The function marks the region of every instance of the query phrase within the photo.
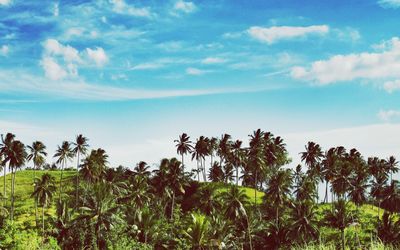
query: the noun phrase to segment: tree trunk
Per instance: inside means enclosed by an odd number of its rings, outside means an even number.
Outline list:
[[[238,166],[236,166],[236,186],[238,186],[238,182],[239,178],[238,173]]]
[[[207,182],[206,169],[206,161],[204,157],[203,162],[203,172],[204,182]]]
[[[3,206],[5,207],[7,203],[6,194],[6,164],[4,164],[4,174],[3,178],[4,182],[4,188],[3,186],[4,190],[3,193],[4,197]]]
[[[78,205],[79,189],[79,158],[80,154],[78,150],[77,155],[77,164],[76,179],[76,202],[75,206],[78,207],[79,207]]]
[[[345,250],[345,238],[344,229],[341,229],[341,236],[342,246],[342,250]]]
[[[175,198],[175,194],[176,193],[172,192],[172,197],[171,208],[170,219],[172,222],[173,218],[174,208]]]
[[[63,160],[61,166],[60,182],[59,199],[60,204],[61,202],[62,186],[63,174],[64,164],[65,160]]]
[[[248,218],[248,216],[246,216],[247,222],[247,230],[248,228],[247,232],[249,240],[249,242],[250,250],[253,250],[252,243],[252,241],[250,231],[250,226]]]
[[[197,172],[198,178],[198,182],[200,182],[200,173],[199,164],[199,160],[197,160]]]
[[[328,203],[328,181],[326,181],[326,187],[325,192],[324,203]]]
[[[15,186],[16,170],[12,168],[11,173],[12,171],[12,184],[11,189],[12,187],[11,194],[11,212],[10,214],[11,222],[13,222],[14,212],[14,201],[15,197],[14,196],[15,190]]]
[[[39,228],[38,213],[38,197],[36,197],[34,205],[35,205],[35,216],[36,228]]]
[[[182,160],[182,164],[183,172],[185,172],[184,158],[183,152],[181,155]]]
[[[255,180],[254,191],[255,189],[254,193],[254,197],[255,199],[254,201],[254,205],[256,208],[257,204],[257,171],[255,171]]]
[[[44,220],[45,222],[44,218],[44,214],[45,206],[43,203],[42,210],[42,233],[43,241],[44,243],[45,235],[45,225]]]

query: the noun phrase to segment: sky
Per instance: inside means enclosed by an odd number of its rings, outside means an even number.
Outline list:
[[[96,1],[71,0],[67,1],[0,0],[0,133],[14,132],[26,145],[38,139],[47,145],[50,156],[63,140],[72,140],[81,133],[88,137],[92,148],[102,147],[109,153],[111,166],[133,167],[140,159],[155,165],[162,157],[177,157],[173,140],[185,131],[193,140],[200,135],[218,136],[226,132],[236,139],[248,140],[248,135],[259,128],[283,137],[295,165],[299,164],[299,155],[308,141],[315,141],[325,149],[340,145],[350,148],[355,147],[365,156],[400,157],[400,36],[398,26],[400,22],[400,0],[293,1],[285,0],[236,1],[220,0],[194,1],[173,0],[157,1],[100,0]]]

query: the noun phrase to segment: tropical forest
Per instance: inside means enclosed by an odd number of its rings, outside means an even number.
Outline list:
[[[224,134],[220,137],[206,137],[192,138],[183,132],[171,145],[176,147],[176,157],[162,159],[156,167],[150,167],[144,160],[132,166],[110,166],[107,153],[103,148],[91,149],[89,139],[80,134],[74,140],[62,142],[55,152],[49,152],[40,140],[26,145],[10,132],[2,136],[0,148],[3,175],[0,214],[0,249],[7,249],[348,249],[398,249],[400,245],[400,184],[393,176],[398,170],[398,162],[394,156],[383,159],[376,157],[365,158],[357,149],[346,149],[342,145],[323,150],[317,142],[309,142],[300,154],[301,160],[295,168],[287,167],[291,160],[284,141],[280,136],[258,129],[250,134],[246,143]],[[55,160],[51,165],[45,161],[49,155]],[[188,162],[195,163],[196,167],[191,169],[187,167]]]

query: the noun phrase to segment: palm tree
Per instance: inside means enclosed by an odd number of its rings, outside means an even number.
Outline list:
[[[279,227],[279,209],[288,199],[290,194],[292,182],[292,173],[290,169],[283,170],[278,170],[275,174],[274,172],[268,181],[267,188],[265,195],[265,200],[271,203],[275,207],[276,223]]]
[[[198,201],[198,205],[199,209],[208,216],[212,214],[219,209],[220,209],[221,205],[219,198],[218,200],[217,198],[213,188],[205,186],[206,187],[201,188],[196,198]]]
[[[324,218],[327,225],[336,229],[340,230],[341,234],[341,241],[342,249],[344,250],[345,248],[345,236],[344,231],[346,227],[355,222],[356,222],[356,218],[353,216],[353,212],[351,211],[347,211],[346,206],[346,202],[342,199],[340,199],[336,204],[335,202],[334,209],[332,210],[327,210],[327,211]]]
[[[57,161],[56,162],[57,164],[61,164],[60,183],[59,192],[59,202],[61,202],[62,189],[63,173],[64,168],[68,160],[69,162],[73,156],[73,153],[71,149],[71,145],[68,141],[64,141],[60,147],[59,145],[54,156],[55,157],[57,157]]]
[[[73,144],[74,148],[72,150],[73,156],[76,156],[77,158],[76,177],[76,204],[78,204],[79,188],[79,171],[80,159],[80,155],[85,155],[87,151],[89,146],[87,142],[88,142],[88,139],[81,134],[79,134],[76,138],[75,142]]]
[[[36,181],[36,172],[39,167],[45,163],[45,161],[44,157],[47,156],[46,150],[46,146],[41,142],[40,141],[36,141],[32,143],[32,146],[27,146],[30,152],[28,156],[27,155],[27,160],[30,161],[32,160],[34,165],[34,181]],[[38,226],[38,210],[37,208],[38,204],[38,200],[35,200],[34,204],[35,206],[35,212],[36,226]]]
[[[191,244],[193,250],[195,250],[208,249],[207,244],[208,246],[209,240],[209,235],[211,227],[210,228],[210,223],[207,218],[207,217],[201,214],[196,213],[192,213],[191,215],[192,219],[192,222],[188,229],[184,232],[185,236],[187,237]]]
[[[248,135],[250,136],[250,147],[248,151],[248,164],[250,167],[253,173],[254,183],[254,203],[256,207],[257,201],[257,190],[259,179],[258,180],[258,175],[264,171],[266,167],[265,165],[264,156],[264,132],[259,129],[255,131],[254,131],[252,135]]]
[[[34,191],[31,196],[35,199],[35,203],[37,200],[42,207],[42,234],[43,238],[45,237],[45,233],[44,214],[45,209],[51,202],[53,197],[53,193],[56,191],[55,181],[54,177],[47,173],[46,173],[41,176],[41,178],[36,180],[35,182],[35,186]]]
[[[178,193],[185,194],[185,190],[184,188],[187,184],[187,180],[184,174],[183,169],[180,162],[177,159],[173,158],[169,161],[168,166],[168,170],[166,176],[167,186],[171,191],[172,195],[171,200],[171,208],[170,219],[173,220],[173,216],[175,203],[176,193]]]
[[[389,172],[390,170],[390,181],[391,183],[393,179],[392,178],[393,173],[397,173],[399,170],[399,168],[397,166],[399,162],[398,162],[394,156],[390,156],[389,159],[386,160],[388,167]]]
[[[236,184],[238,187],[239,175],[239,169],[243,161],[244,155],[244,151],[241,146],[242,146],[242,141],[238,140],[236,140],[232,145],[232,161],[234,168],[235,166],[236,174]]]
[[[185,133],[181,133],[183,134],[179,136],[179,139],[174,141],[176,143],[177,153],[177,154],[181,155],[182,159],[182,165],[184,170],[182,171],[185,171],[184,159],[184,155],[185,155],[192,152],[193,148],[192,144],[191,146],[192,141],[190,141],[190,136],[189,136]]]
[[[306,151],[305,152],[301,152],[301,159],[309,168],[308,172],[310,176],[315,177],[317,180],[322,179],[321,162],[323,155],[320,145],[315,143],[316,142],[308,142],[307,146],[305,147]],[[316,185],[317,203],[318,201],[318,182]]]
[[[15,191],[16,171],[20,168],[25,164],[27,154],[25,150],[25,145],[21,142],[17,140],[12,140],[11,144],[7,150],[6,155],[4,162],[8,163],[9,167],[11,170],[12,177],[11,192],[11,206],[10,217],[11,221],[13,221],[14,213]]]
[[[225,209],[224,216],[232,221],[245,221],[247,226],[247,231],[250,247],[252,250],[252,241],[250,233],[248,216],[245,207],[249,205],[249,201],[245,191],[240,189],[236,186],[232,186],[228,191],[222,193],[218,196],[221,200],[224,205]]]
[[[113,226],[116,225],[116,221],[119,216],[118,212],[119,210],[115,203],[115,197],[111,194],[109,189],[105,183],[100,182],[93,185],[92,190],[92,194],[88,196],[89,198],[84,206],[80,208],[82,214],[76,218],[77,221],[82,220],[86,220],[90,222],[94,227],[96,239],[97,249],[106,249],[106,232],[110,231]]]
[[[135,176],[139,176],[147,179],[150,175],[149,167],[146,162],[142,161],[140,161],[136,166],[134,169],[133,173]]]
[[[4,184],[3,183],[4,192],[3,190],[4,202],[4,207],[6,204],[6,196],[7,198],[6,191],[6,176],[7,172],[6,167],[7,163],[5,159],[9,153],[11,146],[12,142],[14,141],[15,135],[11,133],[7,133],[4,139],[3,134],[1,136],[2,143],[0,145],[0,155],[2,155],[4,159],[3,158],[2,165],[4,166],[3,169],[4,173],[3,174],[3,178]]]
[[[209,168],[209,173],[208,178],[213,182],[223,182],[224,180],[224,173],[221,167],[217,161],[216,160],[210,169]]]
[[[208,141],[206,137],[202,136],[200,136],[199,139],[197,139],[194,149],[192,153],[192,160],[195,159],[196,159],[197,163],[198,181],[200,181],[200,172],[204,173],[203,174],[203,178],[204,182],[206,182],[205,165],[205,157],[208,153]],[[200,169],[199,166],[199,162],[200,164]]]
[[[290,224],[291,224],[290,233],[293,239],[300,239],[301,243],[306,243],[310,240],[316,239],[318,235],[319,231],[317,226],[317,222],[315,214],[315,205],[310,201],[303,202],[296,202],[291,205],[291,209]]]

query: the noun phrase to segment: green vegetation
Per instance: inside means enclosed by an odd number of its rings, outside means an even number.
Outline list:
[[[385,159],[370,157],[366,161],[356,149],[347,150],[342,147],[331,148],[325,152],[315,142],[309,142],[301,155],[306,171],[300,164],[294,169],[285,167],[290,161],[283,139],[259,130],[250,135],[248,148],[225,133],[220,139],[201,136],[194,144],[188,135],[183,134],[175,142],[181,161],[175,159],[163,159],[153,171],[145,162],[140,162],[132,169],[123,167],[111,168],[108,163],[108,156],[102,148],[89,151],[88,139],[79,134],[74,142],[63,142],[54,155],[58,167],[45,165],[46,147],[39,141],[34,142],[27,148],[10,133],[3,137],[0,147],[1,167],[3,171],[9,170],[0,186],[3,198],[0,207],[0,249],[247,249],[398,249],[400,245],[400,186],[392,174],[398,171],[396,158],[392,157]],[[189,153],[197,168],[191,172],[182,164]],[[329,203],[328,196],[318,198],[318,188],[321,181],[326,184],[326,194],[331,193]],[[77,168],[64,169],[76,159]],[[30,162],[34,170],[20,170]]]

